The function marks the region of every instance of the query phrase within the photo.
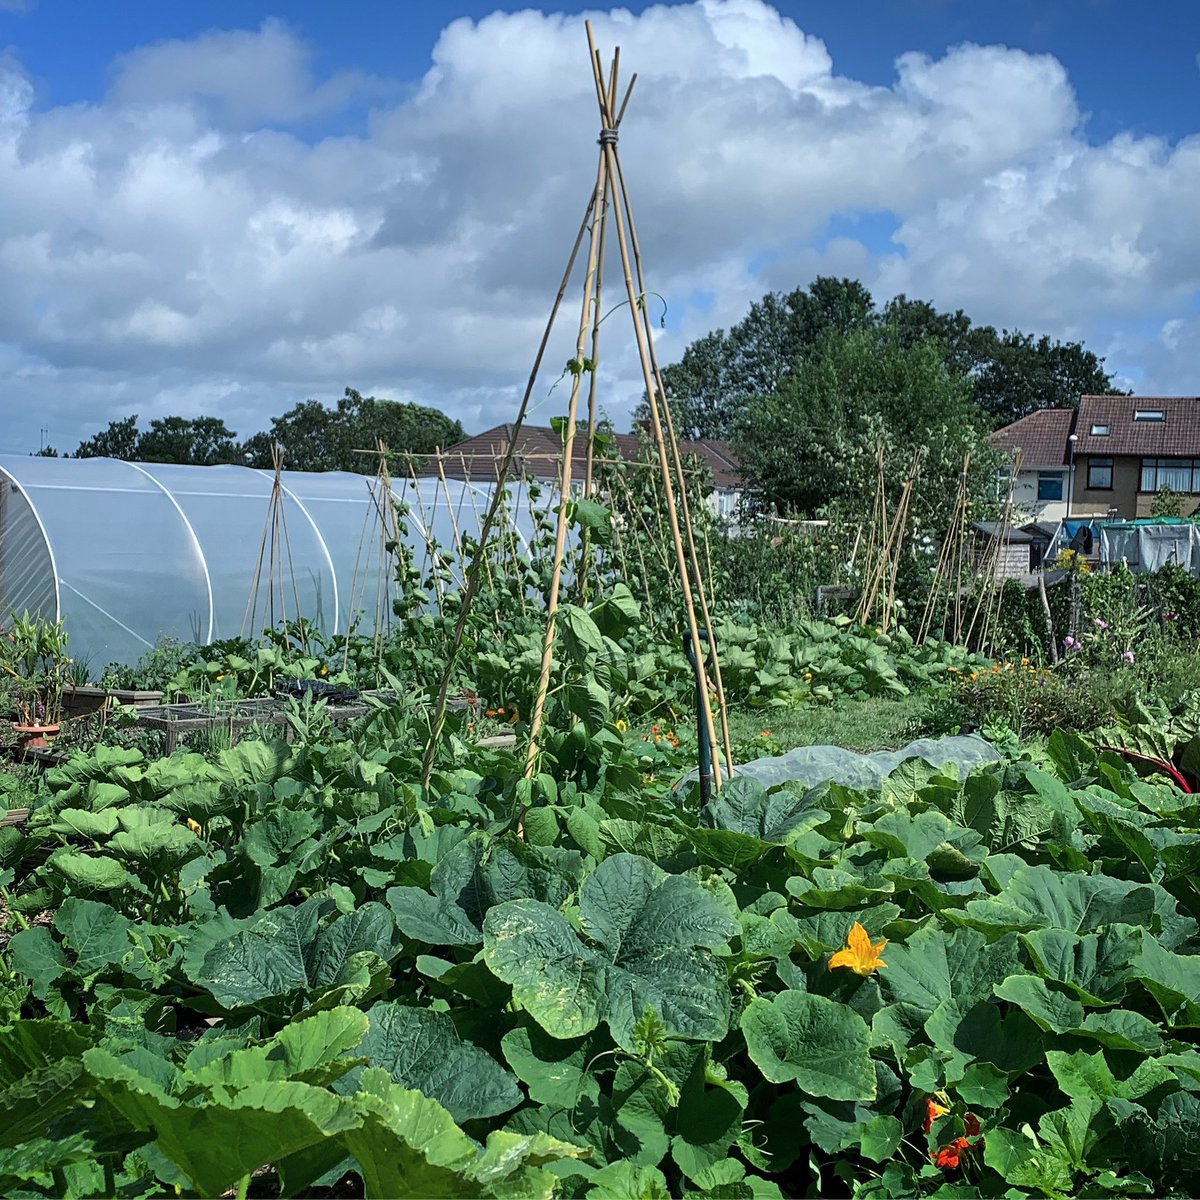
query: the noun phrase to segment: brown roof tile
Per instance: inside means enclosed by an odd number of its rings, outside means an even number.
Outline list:
[[[512,424],[501,424],[445,449],[443,467],[448,476],[461,479],[467,477],[482,481],[494,478],[513,435]],[[523,425],[520,434],[515,469],[541,479],[558,476],[561,451],[560,436],[550,427]],[[680,442],[682,454],[702,459],[712,472],[715,486],[720,489],[739,489],[744,487],[737,459],[729,444],[715,439]],[[636,458],[641,441],[637,434],[615,434],[616,449],[624,459]],[[581,476],[587,454],[582,442],[577,441],[573,454],[573,470]],[[435,474],[436,468],[431,464],[422,469],[421,474]]]
[[[1053,408],[1036,411],[992,433],[989,440],[994,448],[1006,454],[1021,450],[1023,467],[1052,467],[1066,465],[1068,458],[1068,440],[1076,410],[1064,408]]]
[[[1083,396],[1080,403],[1076,453],[1084,455],[1170,456],[1189,457],[1200,456],[1200,397],[1090,396]],[[1134,414],[1140,411],[1163,412],[1163,420],[1134,420]],[[1094,435],[1091,431],[1097,425],[1107,425],[1108,435]]]

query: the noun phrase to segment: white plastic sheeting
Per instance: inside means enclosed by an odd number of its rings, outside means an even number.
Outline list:
[[[1186,569],[1193,575],[1200,576],[1200,527],[1190,522],[1136,523],[1102,524],[1100,531],[1100,559],[1108,564],[1124,562],[1135,572],[1153,572],[1168,564],[1178,565]]]
[[[163,636],[205,643],[241,634],[268,520],[273,473],[235,466],[201,467],[127,462],[103,458],[78,460],[0,455],[0,622],[10,610],[35,612],[66,622],[72,655],[97,669],[109,662],[134,662]],[[378,538],[378,506],[373,498],[374,479],[351,473],[283,472],[283,508],[291,566],[284,585],[291,618],[293,574],[300,613],[325,632],[345,632],[348,625],[370,635],[363,597],[375,590],[360,577],[369,564],[363,536]],[[407,540],[420,566],[431,539],[448,551],[455,546],[455,531],[475,537],[495,485],[424,478],[394,482],[394,496],[408,505]],[[527,545],[533,522],[523,489],[515,487],[507,509],[521,543]]]

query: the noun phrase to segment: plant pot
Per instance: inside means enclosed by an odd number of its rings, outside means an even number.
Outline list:
[[[17,736],[16,755],[19,760],[23,760],[29,750],[48,747],[50,743],[58,734],[61,728],[59,724],[34,725],[23,725],[14,723],[13,728]]]

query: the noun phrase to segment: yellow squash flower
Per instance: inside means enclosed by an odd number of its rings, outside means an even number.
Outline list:
[[[620,733],[625,733],[628,728],[627,722],[623,719],[618,719],[615,723],[616,730]]]
[[[870,975],[879,968],[887,966],[880,956],[887,943],[886,939],[873,943],[869,934],[862,924],[856,921],[847,935],[847,948],[836,952],[829,961],[829,969],[845,967],[864,977]]]

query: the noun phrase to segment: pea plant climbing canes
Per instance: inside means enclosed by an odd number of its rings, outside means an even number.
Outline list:
[[[539,758],[538,738],[544,719],[553,661],[559,591],[570,509],[566,499],[570,494],[579,395],[585,368],[590,374],[587,462],[593,461],[596,436],[595,393],[602,272],[602,260],[607,216],[612,214],[631,316],[650,407],[652,437],[662,475],[663,497],[676,559],[689,644],[709,646],[727,770],[731,770],[732,758],[724,695],[704,577],[687,506],[684,469],[653,345],[653,338],[644,303],[645,285],[628,192],[617,152],[618,133],[637,75],[632,78],[618,109],[619,48],[615,53],[606,77],[589,22],[586,27],[601,124],[599,162],[590,210],[593,214],[575,357],[570,364],[572,380],[567,419],[564,426],[560,494],[564,499],[558,515],[554,561],[539,681],[532,714],[525,774],[525,799],[531,796]],[[695,661],[698,705],[710,747],[716,744],[716,726],[708,700],[709,684],[702,659]],[[584,356],[589,322],[592,328],[591,356]],[[713,781],[720,788],[719,771]]]

